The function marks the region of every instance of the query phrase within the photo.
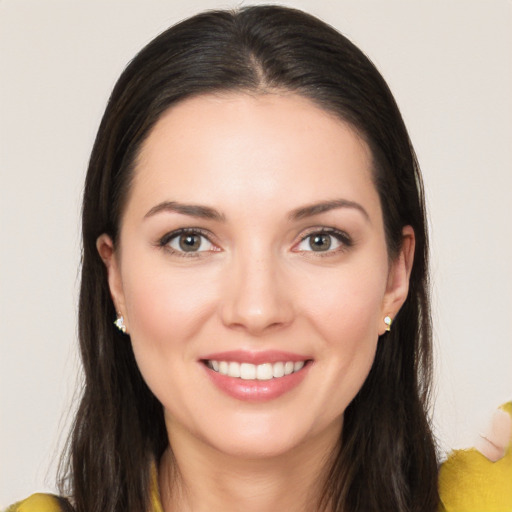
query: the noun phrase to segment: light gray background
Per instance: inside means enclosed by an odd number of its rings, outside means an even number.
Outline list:
[[[0,490],[0,506],[37,490],[53,490],[53,471],[69,424],[70,410],[79,374],[75,344],[76,300],[78,285],[80,195],[89,152],[110,90],[126,63],[149,40],[172,23],[205,8],[232,7],[236,3],[201,0],[175,1],[78,1],[0,0]],[[437,357],[435,425],[442,449],[471,445],[493,408],[512,397],[512,34],[512,3],[505,0],[483,1],[297,0],[280,2],[313,12],[345,33],[371,57],[386,78],[399,103],[423,168],[432,228],[432,269]]]

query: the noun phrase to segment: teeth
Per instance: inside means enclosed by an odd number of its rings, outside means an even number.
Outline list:
[[[286,362],[284,366],[284,371],[285,375],[290,375],[292,372],[293,374],[294,367],[294,363],[292,362]]]
[[[227,374],[232,377],[240,377],[241,375],[241,370],[240,365],[236,362],[230,362],[228,366],[228,370]]]
[[[264,363],[259,365],[255,365],[250,363],[244,363],[209,360],[207,364],[209,368],[223,375],[236,378],[240,378],[244,380],[269,380],[273,378],[279,378],[301,370],[304,366],[304,361],[293,362],[291,361],[271,363]]]
[[[294,363],[294,370],[292,371],[296,372],[300,370],[304,365],[304,361],[299,361]]]
[[[276,378],[283,377],[284,375],[284,363],[282,362],[278,362],[273,364],[273,377]]]
[[[256,368],[256,376],[257,380],[269,380],[273,378],[273,371],[272,364],[268,363],[263,364],[259,365]]]
[[[240,377],[244,380],[256,379],[256,366],[252,364],[247,363],[244,363],[240,364]],[[239,363],[233,363],[237,365]],[[231,376],[233,375],[228,375]]]

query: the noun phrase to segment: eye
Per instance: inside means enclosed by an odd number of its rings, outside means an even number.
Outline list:
[[[302,238],[296,248],[297,251],[322,252],[335,252],[351,246],[352,242],[349,236],[344,232],[330,228],[328,229],[324,228],[324,229],[311,232]]]
[[[168,249],[174,253],[178,253],[192,255],[198,253],[212,251],[217,251],[218,249],[209,239],[207,235],[196,229],[181,229],[165,235],[160,241],[159,245]]]

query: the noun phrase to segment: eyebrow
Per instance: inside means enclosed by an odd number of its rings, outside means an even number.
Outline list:
[[[344,199],[337,199],[316,203],[298,208],[292,211],[289,216],[291,220],[299,220],[326,212],[332,210],[342,208],[348,208],[355,209],[361,213],[365,218],[366,220],[370,221],[370,216],[363,206],[356,202]]]
[[[213,208],[206,206],[180,203],[175,201],[164,201],[153,207],[145,214],[144,219],[163,212],[177,213],[194,217],[224,222],[226,219],[224,214]],[[299,220],[326,212],[336,209],[343,208],[350,208],[358,210],[369,222],[370,218],[363,206],[356,202],[344,199],[337,199],[311,204],[292,210],[288,218],[293,221]]]
[[[165,201],[153,207],[145,214],[144,218],[147,218],[163,212],[170,212],[177,213],[194,217],[218,221],[225,221],[225,216],[217,210],[213,208],[201,205],[185,204],[174,201]]]

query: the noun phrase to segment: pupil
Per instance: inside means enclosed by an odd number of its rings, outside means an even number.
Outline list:
[[[329,235],[321,234],[320,235],[316,235],[312,237],[310,244],[311,248],[315,251],[322,251],[327,250],[330,248],[331,244],[331,239]]]
[[[200,238],[196,235],[188,234],[186,235],[182,235],[179,240],[179,244],[181,249],[188,252],[197,250],[200,246]]]

